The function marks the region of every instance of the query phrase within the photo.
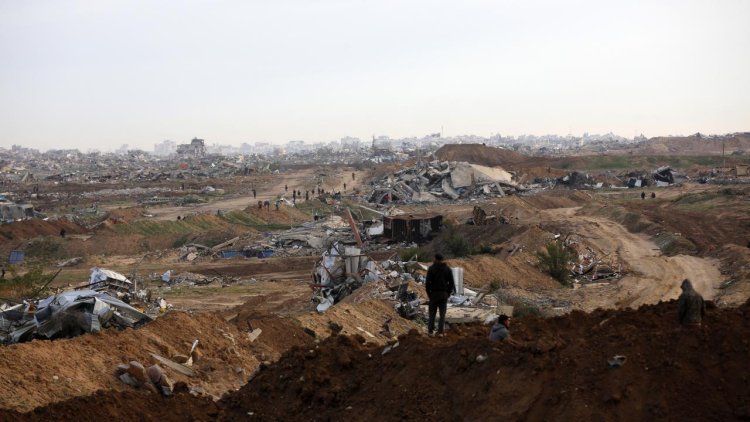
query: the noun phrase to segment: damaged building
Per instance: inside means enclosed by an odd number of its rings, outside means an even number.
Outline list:
[[[197,138],[193,138],[190,144],[182,144],[178,145],[176,151],[179,156],[187,158],[191,157],[198,158],[205,156],[206,152],[205,141],[202,139]]]
[[[490,167],[462,162],[445,162],[435,161],[424,165],[420,165],[402,170],[384,177],[372,184],[373,188],[369,198],[369,202],[379,204],[394,202],[428,202],[444,199],[456,200],[473,196],[504,196],[520,189],[514,180],[512,174],[499,167]]]
[[[439,231],[442,224],[443,217],[437,214],[403,215],[387,216],[383,217],[383,235],[387,238],[396,241],[403,241],[414,242],[423,241],[429,239],[433,233]]]

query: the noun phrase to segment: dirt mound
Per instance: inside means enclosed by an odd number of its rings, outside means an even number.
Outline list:
[[[464,268],[464,283],[467,287],[478,288],[485,288],[492,283],[496,283],[500,286],[521,288],[529,290],[542,290],[546,289],[555,290],[560,289],[560,284],[547,275],[527,263],[528,257],[519,255],[504,258],[494,255],[477,255],[461,259],[448,260],[449,265]]]
[[[333,337],[315,349],[295,349],[236,393],[220,401],[223,421],[242,417],[251,411],[260,420],[415,420],[427,417],[431,420],[482,420],[519,419],[592,420],[714,419],[723,420],[750,417],[750,391],[746,388],[750,366],[748,341],[743,341],[750,333],[750,307],[709,311],[708,329],[691,332],[675,327],[676,303],[664,303],[634,311],[584,313],[576,312],[565,318],[520,320],[513,328],[514,336],[523,346],[493,345],[485,341],[486,327],[471,327],[442,339],[432,339],[413,333],[401,339],[399,347],[384,355],[377,349],[362,347],[363,337]],[[615,355],[624,355],[628,359],[622,368],[608,368],[607,360]],[[696,394],[697,385],[710,386]]]
[[[537,208],[542,209],[564,208],[568,208],[580,206],[594,201],[592,195],[582,191],[574,190],[553,190],[551,191],[546,191],[537,195],[523,197],[523,200]]]
[[[183,393],[169,399],[165,399],[153,393],[131,391],[113,392],[98,391],[92,395],[84,397],[79,397],[44,407],[40,407],[28,413],[0,410],[0,420],[13,420],[18,422],[47,420],[64,421],[84,420],[158,422],[209,421],[218,417],[218,410],[215,402],[206,397],[194,397]]]
[[[23,241],[35,238],[39,236],[59,236],[61,229],[65,229],[67,234],[79,234],[86,233],[86,229],[73,222],[63,219],[46,221],[38,219],[30,219],[0,226],[0,245],[7,244],[19,244]]]
[[[151,352],[169,358],[175,354],[186,354],[195,338],[200,341],[199,349],[204,356],[193,366],[198,375],[189,378],[174,371],[167,370],[171,378],[199,388],[208,395],[219,396],[231,389],[236,389],[245,383],[248,374],[257,368],[260,363],[254,351],[255,343],[251,344],[247,338],[247,330],[234,329],[214,314],[191,315],[180,312],[172,312],[138,330],[129,329],[124,331],[106,330],[102,333],[87,335],[65,340],[37,341],[4,347],[0,354],[0,388],[15,394],[0,396],[0,408],[26,410],[49,403],[91,394],[98,390],[130,390],[115,377],[116,365],[136,359],[145,365],[156,363]],[[255,342],[263,343],[263,335]]]
[[[525,162],[530,158],[511,150],[485,146],[481,144],[446,144],[436,151],[437,158],[444,161],[465,161],[470,163],[493,167],[496,166],[503,166],[508,167]]]
[[[731,278],[724,283],[716,298],[717,304],[735,306],[750,297],[750,248],[745,247],[733,244],[725,244],[719,250],[717,254],[721,261],[722,265],[722,272],[726,274],[732,274]]]
[[[731,135],[714,138],[708,138],[699,134],[683,137],[657,137],[649,139],[645,144],[637,149],[637,154],[646,155],[652,154],[657,155],[673,154],[688,155],[721,154],[724,152],[730,154],[735,151],[747,151],[750,147],[750,133],[740,133]]]
[[[390,332],[394,335],[399,335],[405,333],[414,328],[419,327],[416,322],[407,320],[400,317],[394,308],[395,302],[374,299],[365,294],[370,288],[374,287],[374,283],[360,288],[356,295],[350,296],[343,301],[330,308],[324,313],[311,312],[297,317],[303,327],[315,332],[318,337],[325,338],[331,334],[330,323],[334,322],[342,327],[341,334],[346,335],[362,335],[369,343],[384,344],[392,338],[382,332],[384,322],[390,319]]]
[[[89,399],[78,398],[19,416],[14,412],[0,411],[0,419],[35,420],[46,414],[57,420],[73,420],[94,415],[113,415],[118,420],[213,420],[245,420],[249,415],[258,420],[308,421],[313,420],[436,420],[652,420],[656,419],[729,420],[750,418],[750,391],[746,387],[750,377],[750,302],[738,308],[710,308],[703,329],[687,330],[676,326],[676,302],[670,302],[622,311],[574,312],[564,317],[545,319],[531,317],[515,321],[511,330],[518,345],[489,343],[486,339],[487,326],[455,326],[445,338],[428,338],[414,330],[399,338],[399,345],[385,354],[383,346],[368,346],[364,335],[333,336],[316,346],[294,347],[276,363],[269,365],[237,392],[229,393],[214,405],[204,399],[179,395],[171,400],[128,392],[97,393]],[[614,355],[626,356],[622,367],[609,367],[608,362]]]

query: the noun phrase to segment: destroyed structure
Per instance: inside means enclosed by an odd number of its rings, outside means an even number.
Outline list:
[[[6,200],[5,197],[0,197],[0,221],[5,223],[25,219],[37,217],[39,214],[34,210],[34,206],[31,204],[19,204]]]
[[[369,203],[384,204],[392,202],[431,202],[442,198],[453,200],[476,196],[503,196],[524,189],[513,180],[512,174],[498,167],[489,167],[463,162],[445,162],[435,161],[423,166],[419,165],[399,171],[373,182],[373,190],[369,197]]]
[[[51,296],[43,300],[31,301],[4,307],[0,312],[0,343],[16,343],[38,338],[48,339],[73,337],[85,333],[96,333],[107,327],[132,328],[148,322],[151,318],[119,299],[107,293],[86,289],[66,292]]]
[[[70,291],[55,294],[44,299],[30,299],[13,304],[5,304],[0,307],[0,342],[6,344],[28,341],[36,338],[41,339],[66,338],[88,333],[96,333],[107,327],[124,328],[133,328],[151,321],[151,317],[131,306],[128,302],[146,298],[146,292],[137,290],[135,284],[123,275],[113,271],[96,267],[91,269],[90,281],[86,286]]]
[[[190,144],[182,144],[178,145],[176,151],[179,156],[185,158],[198,158],[202,157],[206,155],[206,151],[205,142],[203,139],[193,138]]]

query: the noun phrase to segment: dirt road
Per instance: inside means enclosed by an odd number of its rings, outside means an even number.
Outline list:
[[[220,199],[207,203],[186,207],[172,206],[168,207],[150,208],[148,212],[154,216],[153,219],[160,220],[174,220],[179,216],[183,216],[187,214],[214,213],[219,210],[223,210],[227,211],[244,209],[249,206],[257,204],[257,200],[266,201],[264,200],[275,201],[280,195],[285,195],[291,199],[291,191],[294,189],[301,189],[306,188],[311,189],[310,182],[314,173],[314,169],[305,169],[296,171],[281,173],[275,176],[269,185],[257,189],[257,197],[253,198],[252,193],[224,199]],[[285,191],[285,185],[289,190]]]
[[[684,255],[668,257],[663,255],[655,243],[644,235],[631,233],[620,224],[603,218],[576,215],[577,208],[545,210],[542,215],[551,220],[564,221],[571,231],[584,238],[601,251],[614,252],[625,265],[626,276],[613,285],[611,289],[581,289],[588,298],[586,308],[605,307],[634,307],[677,298],[680,293],[680,283],[687,278],[692,281],[697,291],[707,299],[713,299],[722,280],[718,260]]]

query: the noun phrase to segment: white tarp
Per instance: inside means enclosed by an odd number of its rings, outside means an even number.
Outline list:
[[[498,182],[506,184],[515,185],[512,181],[512,174],[499,167],[490,167],[462,162],[458,162],[451,172],[451,183],[453,188],[469,187],[473,184]]]

